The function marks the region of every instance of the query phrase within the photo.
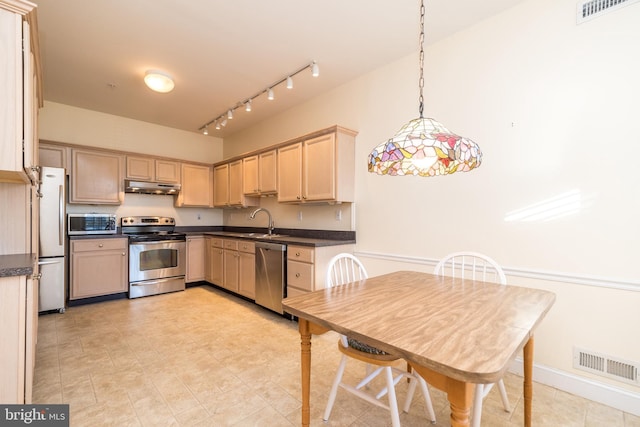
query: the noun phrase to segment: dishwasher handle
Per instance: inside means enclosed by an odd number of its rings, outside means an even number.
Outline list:
[[[255,248],[258,249],[265,249],[278,251],[283,252],[285,252],[288,245],[284,244],[268,242],[263,242],[259,241],[255,243]]]

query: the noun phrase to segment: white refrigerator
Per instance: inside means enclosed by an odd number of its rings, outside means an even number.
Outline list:
[[[39,312],[57,310],[61,313],[65,311],[66,253],[66,180],[65,169],[61,168],[41,167],[41,174],[39,228],[39,270],[41,274],[39,293]]]

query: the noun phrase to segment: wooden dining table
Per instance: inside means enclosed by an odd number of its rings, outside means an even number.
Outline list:
[[[430,385],[447,393],[451,409],[450,422],[453,427],[468,426],[475,384],[495,383],[504,376],[511,362],[522,350],[524,365],[524,426],[531,426],[532,395],[533,333],[555,301],[555,294],[544,290],[440,276],[415,271],[399,271],[367,279],[284,299],[283,306],[287,312],[298,317],[301,342],[302,404],[302,426],[309,426],[310,420],[311,352],[311,336],[332,330],[404,358]]]

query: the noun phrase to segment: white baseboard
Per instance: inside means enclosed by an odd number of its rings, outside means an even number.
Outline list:
[[[586,378],[578,376],[546,366],[540,365],[534,363],[533,370],[533,381],[550,386],[555,388],[620,410],[640,417],[640,393],[636,393]],[[523,376],[523,360],[517,357],[510,367],[509,371],[518,375]]]

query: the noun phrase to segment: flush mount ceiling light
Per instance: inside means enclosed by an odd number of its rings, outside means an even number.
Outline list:
[[[200,127],[199,130],[202,131],[210,125],[214,123],[216,124],[215,128],[219,130],[220,129],[219,122],[225,117],[228,119],[233,119],[233,111],[239,108],[245,108],[245,111],[250,112],[252,108],[252,101],[261,95],[266,94],[269,101],[275,100],[274,89],[275,87],[284,83],[286,84],[287,89],[293,89],[293,77],[306,69],[310,69],[313,77],[319,77],[319,67],[316,61],[313,62],[305,65],[294,72],[287,75],[254,95],[239,102]]]
[[[423,117],[424,104],[423,99],[424,80],[423,76],[424,60],[424,17],[425,13],[424,0],[420,2],[420,31],[419,42],[420,46],[419,65],[419,118],[413,119],[402,127],[395,136],[374,148],[368,157],[368,171],[382,175],[406,175],[429,176],[444,175],[456,172],[466,172],[480,166],[482,159],[482,154],[478,145],[469,139],[451,133],[445,126],[433,119]]]
[[[166,93],[170,92],[174,89],[175,85],[173,80],[171,76],[164,72],[157,70],[148,70],[145,74],[144,81],[147,86],[152,90],[156,92],[162,93]]]

